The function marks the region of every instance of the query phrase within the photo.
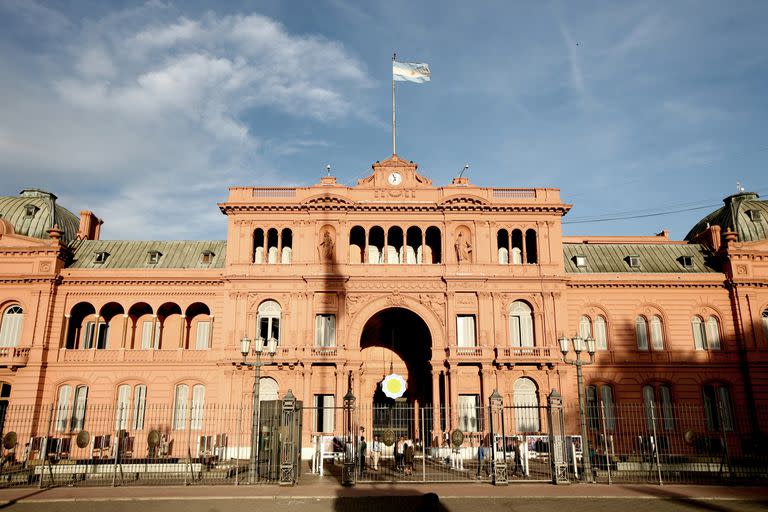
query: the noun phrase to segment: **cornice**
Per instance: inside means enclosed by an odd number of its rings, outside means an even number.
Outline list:
[[[0,285],[11,284],[30,284],[34,283],[41,284],[60,284],[60,278],[57,276],[50,276],[52,275],[44,276],[42,275],[38,276],[28,275],[23,277],[17,276],[0,276]]]
[[[660,282],[578,282],[571,281],[566,283],[566,287],[571,288],[680,288],[689,289],[693,288],[704,289],[725,289],[725,283],[700,283],[682,282],[680,283]]]
[[[466,212],[493,213],[556,213],[562,216],[570,210],[567,206],[559,205],[543,205],[527,204],[513,205],[469,204],[465,203],[455,204],[413,203],[392,204],[380,203],[342,203],[334,201],[329,203],[289,204],[229,204],[221,207],[221,211],[228,215],[232,213],[254,213],[293,212],[321,212],[336,211],[340,213],[379,213],[400,212],[407,213],[411,212],[422,213]]]
[[[219,278],[207,280],[171,279],[121,279],[99,278],[92,278],[90,279],[65,279],[59,284],[63,287],[72,286],[92,286],[96,285],[125,286],[222,286],[225,282]]]

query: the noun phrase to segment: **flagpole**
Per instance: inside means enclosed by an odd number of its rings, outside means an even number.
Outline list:
[[[396,120],[395,97],[395,87],[394,72],[392,78],[392,135],[393,155],[396,155]],[[393,53],[392,61],[393,67],[396,59],[396,53]]]

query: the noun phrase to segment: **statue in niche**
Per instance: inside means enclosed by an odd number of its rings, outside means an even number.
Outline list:
[[[472,248],[471,244],[468,239],[464,237],[464,233],[460,231],[456,239],[455,244],[455,248],[458,262],[471,262],[471,258]]]
[[[319,245],[319,249],[320,255],[322,261],[333,261],[334,255],[335,243],[329,231],[325,230],[322,240]]]

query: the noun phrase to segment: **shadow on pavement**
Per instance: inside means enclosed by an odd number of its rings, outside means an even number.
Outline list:
[[[337,496],[333,502],[332,510],[336,512],[356,512],[362,510],[369,512],[389,511],[406,512],[449,512],[448,508],[441,502],[438,495],[432,491],[426,493],[411,489],[405,489],[390,484],[391,494],[375,496],[366,495],[354,496]]]
[[[0,509],[6,508],[16,504],[26,499],[39,495],[48,491],[56,487],[50,487],[42,489],[38,489],[25,495],[21,496],[11,499],[6,502],[0,504]]]
[[[666,499],[668,501],[693,510],[707,510],[713,512],[732,512],[734,507],[728,506],[720,505],[717,500],[709,499],[700,499],[694,498],[682,493],[674,491],[668,488],[651,486],[642,486],[635,489],[645,494],[658,498]],[[768,503],[768,499],[762,500],[755,499],[755,502]],[[744,501],[750,501],[748,498]]]

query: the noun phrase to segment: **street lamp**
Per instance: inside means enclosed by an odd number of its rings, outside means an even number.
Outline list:
[[[582,480],[592,482],[592,473],[585,409],[585,404],[583,384],[582,366],[594,363],[595,345],[595,341],[591,336],[585,340],[579,336],[576,336],[570,340],[564,336],[559,339],[560,349],[563,356],[563,360],[566,364],[575,365],[577,372],[577,379],[582,445],[582,459],[583,463]],[[570,360],[566,357],[569,351],[569,340],[572,344],[576,356],[575,360]],[[585,349],[589,355],[589,361],[581,361],[581,354]]]
[[[273,336],[269,338],[267,344],[267,351],[271,360],[267,362],[261,361],[261,356],[264,346],[264,337],[257,337],[253,351],[257,359],[253,362],[247,362],[246,359],[250,351],[251,340],[245,335],[241,340],[241,353],[243,357],[242,366],[250,366],[255,368],[255,377],[253,387],[253,405],[250,460],[249,465],[249,483],[256,483],[258,480],[257,468],[260,434],[259,421],[260,423],[260,370],[262,366],[271,364],[276,351],[277,341]]]

